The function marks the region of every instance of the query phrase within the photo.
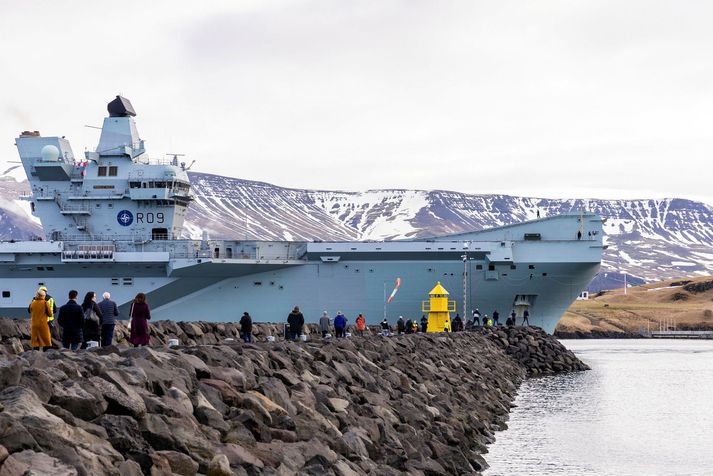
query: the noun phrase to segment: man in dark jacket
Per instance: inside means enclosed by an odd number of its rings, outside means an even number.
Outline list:
[[[405,333],[407,334],[411,334],[413,331],[412,321],[413,320],[409,319],[405,322]]]
[[[240,329],[241,335],[245,343],[252,343],[252,321],[251,317],[248,312],[244,312],[243,316],[241,317],[240,324],[241,328]]]
[[[335,330],[335,334],[336,338],[345,338],[346,323],[346,319],[342,312],[338,310],[337,314],[333,320]]]
[[[421,324],[421,332],[426,334],[428,325],[428,320],[425,315],[423,315],[420,322]]]
[[[495,326],[498,326],[499,324],[499,312],[496,310],[495,310],[492,315],[492,319],[493,321]]]
[[[458,313],[457,313],[452,323],[452,332],[457,332],[461,331],[461,326],[462,322],[461,318]]]
[[[98,305],[102,315],[101,332],[101,346],[103,347],[112,345],[114,329],[115,327],[116,319],[119,315],[116,303],[110,299],[110,292],[103,292],[103,300]]]
[[[69,292],[69,301],[59,309],[58,319],[58,323],[62,328],[62,341],[63,347],[68,348],[74,351],[78,350],[83,340],[84,313],[81,306],[76,301],[78,293],[75,289]]]
[[[289,339],[293,340],[297,340],[302,333],[302,329],[304,324],[304,316],[300,311],[298,306],[295,306],[291,313],[288,315]]]
[[[404,316],[399,316],[399,318],[397,321],[397,330],[398,334],[403,334],[405,330],[405,323],[403,317]]]

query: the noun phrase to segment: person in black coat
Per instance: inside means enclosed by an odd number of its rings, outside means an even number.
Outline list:
[[[291,313],[288,316],[288,320],[289,334],[288,338],[292,340],[297,340],[302,333],[302,329],[304,325],[304,316],[300,311],[298,306],[295,306]]]
[[[240,323],[240,329],[241,335],[245,343],[252,343],[252,321],[251,317],[248,312],[244,312],[241,318]]]
[[[405,324],[404,320],[402,316],[399,316],[399,318],[397,321],[397,330],[398,334],[403,334],[405,330]]]
[[[82,348],[87,348],[87,342],[92,341],[100,342],[100,336],[103,317],[101,310],[96,302],[96,293],[91,291],[86,293],[84,300],[81,306],[84,314],[84,323]],[[98,317],[98,321],[94,319]]]
[[[69,292],[69,299],[67,303],[60,307],[57,320],[62,329],[62,341],[63,347],[68,348],[74,351],[78,350],[83,341],[84,314],[81,306],[76,301],[78,293],[75,289]]]
[[[425,315],[423,315],[420,322],[421,322],[421,332],[426,334],[428,325],[428,320]]]

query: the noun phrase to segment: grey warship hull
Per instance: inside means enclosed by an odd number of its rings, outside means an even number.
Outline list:
[[[478,308],[483,315],[498,310],[502,323],[513,309],[521,322],[523,312],[528,309],[531,323],[552,332],[563,313],[599,270],[602,252],[602,219],[588,212],[555,216],[488,230],[425,239],[376,242],[287,242],[174,239],[180,235],[185,210],[192,197],[184,165],[153,163],[147,160],[130,111],[112,104],[97,151],[87,154],[87,162],[76,162],[66,140],[27,132],[16,141],[32,190],[31,203],[46,232],[46,241],[0,242],[0,316],[26,318],[28,302],[40,285],[45,285],[58,302],[62,302],[70,289],[110,293],[126,319],[130,302],[138,292],[147,293],[154,319],[234,321],[246,310],[258,321],[283,321],[294,305],[299,305],[308,321],[316,321],[325,309],[331,316],[340,311],[353,320],[361,312],[372,325],[386,317],[393,323],[398,316],[421,318],[421,303],[438,280],[448,290],[462,316]],[[392,302],[385,303],[398,277],[402,283]]]

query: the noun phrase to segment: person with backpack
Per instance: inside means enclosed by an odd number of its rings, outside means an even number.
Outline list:
[[[64,305],[60,307],[58,314],[57,321],[62,330],[61,336],[63,347],[74,351],[78,350],[83,341],[84,313],[81,306],[76,301],[78,294],[77,290],[71,290],[68,295],[68,302]]]
[[[356,332],[357,332],[359,336],[363,337],[365,329],[366,329],[365,320],[364,316],[361,313],[357,316],[356,321]]]
[[[100,342],[100,334],[102,321],[103,317],[100,309],[96,301],[96,292],[90,291],[85,294],[85,297],[81,307],[84,315],[83,338],[82,348],[87,348],[87,343],[91,341]]]
[[[138,293],[134,299],[130,309],[131,326],[129,342],[136,347],[149,345],[150,339],[150,330],[148,322],[151,319],[150,308],[147,302],[145,293]]]
[[[345,333],[346,325],[347,320],[340,310],[338,311],[333,321],[334,325],[336,338],[345,337]]]
[[[252,319],[248,312],[244,312],[240,320],[240,333],[242,338],[245,343],[252,343]]]
[[[48,347],[52,347],[52,340],[47,318],[53,313],[50,304],[46,300],[46,293],[42,290],[38,290],[32,302],[29,307],[31,323],[30,331],[31,335],[31,345],[33,349],[44,351]]]
[[[109,292],[103,292],[103,300],[98,305],[102,315],[101,334],[101,346],[103,347],[112,345],[114,331],[115,327],[116,319],[119,315],[118,308],[115,302],[112,300]]]

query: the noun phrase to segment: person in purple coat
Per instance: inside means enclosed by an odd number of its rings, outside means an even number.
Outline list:
[[[146,295],[143,293],[138,293],[135,298],[131,306],[130,314],[131,320],[131,332],[129,342],[135,346],[144,346],[149,344],[149,326],[148,321],[151,318],[149,305],[146,301]]]

